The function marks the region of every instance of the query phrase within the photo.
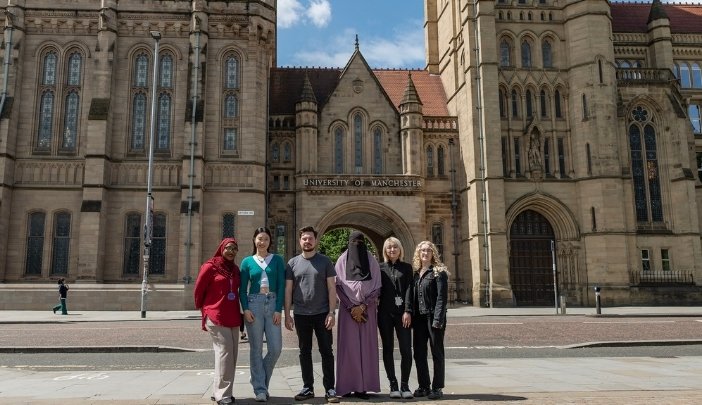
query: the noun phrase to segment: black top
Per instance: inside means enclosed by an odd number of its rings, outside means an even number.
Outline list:
[[[382,284],[378,312],[387,312],[394,315],[406,312],[412,313],[412,292],[413,274],[411,265],[405,262],[397,261],[393,263],[389,262],[384,262],[380,265]]]
[[[448,296],[448,276],[445,271],[433,272],[433,265],[420,277],[419,273],[415,273],[414,278],[414,288],[413,299],[417,314],[425,315],[431,319],[432,327],[439,329],[445,328]]]
[[[68,289],[69,289],[67,285],[63,284],[59,284],[59,290],[60,298],[67,298],[67,293]]]

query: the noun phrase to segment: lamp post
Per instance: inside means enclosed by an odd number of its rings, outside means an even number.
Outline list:
[[[156,92],[158,80],[158,68],[159,42],[162,34],[158,31],[150,31],[151,37],[155,40],[152,82],[151,112],[150,119],[150,135],[148,157],[147,184],[146,210],[145,215],[144,236],[143,275],[141,289],[141,318],[146,318],[146,300],[150,251],[153,227],[153,203],[154,199],[152,193],[153,165],[153,154],[155,133],[156,121]]]

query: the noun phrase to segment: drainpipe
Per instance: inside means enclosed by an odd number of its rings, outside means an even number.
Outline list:
[[[4,60],[3,73],[2,94],[0,100],[0,114],[2,113],[7,96],[9,70],[11,61],[12,37],[14,29],[12,25],[12,20],[13,14],[9,10],[5,10],[6,16],[6,20],[5,31],[9,31],[8,35],[6,36]]]
[[[489,308],[493,308],[493,289],[492,274],[489,257],[488,226],[489,228],[487,204],[486,181],[487,173],[486,175],[485,140],[483,122],[483,116],[480,67],[481,62],[480,45],[480,33],[478,27],[478,4],[479,0],[473,0],[474,27],[474,34],[476,42],[474,50],[476,58],[476,86],[477,90],[476,109],[478,113],[479,150],[480,166],[480,180],[482,189],[481,194],[483,234],[484,262],[484,271],[486,275],[486,304]]]
[[[188,198],[188,208],[187,235],[185,257],[185,274],[183,278],[184,284],[190,284],[191,280],[191,260],[192,238],[192,217],[193,201],[194,197],[193,192],[193,186],[195,174],[194,161],[196,138],[196,119],[198,95],[198,88],[200,56],[200,30],[195,32],[196,37],[195,52],[195,58],[193,79],[192,102],[191,129],[190,154],[189,189]]]

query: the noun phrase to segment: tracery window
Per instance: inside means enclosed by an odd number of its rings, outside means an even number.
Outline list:
[[[52,251],[51,274],[54,275],[67,275],[68,273],[71,230],[71,214],[64,212],[54,214]]]
[[[239,146],[240,140],[239,134],[241,109],[240,100],[240,76],[241,76],[239,56],[233,52],[229,52],[224,56],[223,65],[223,75],[222,110],[223,114],[222,125],[222,153],[229,155],[238,155],[240,150]]]
[[[334,173],[340,174],[344,172],[344,132],[343,128],[337,127],[334,132]]]
[[[444,149],[442,145],[440,145],[437,149],[437,165],[438,175],[441,176],[445,176],[445,153]]]
[[[354,141],[354,159],[355,173],[362,173],[363,167],[363,136],[362,119],[361,114],[358,113],[354,115],[353,121]]]
[[[275,142],[272,144],[271,159],[273,163],[278,163],[280,159],[280,148],[279,143]]]
[[[528,68],[532,67],[531,48],[530,44],[527,40],[523,40],[521,46],[521,57],[522,67],[524,68]]]
[[[639,106],[631,111],[629,130],[629,143],[631,154],[635,209],[637,221],[641,223],[663,222],[663,214],[657,154],[656,135],[653,119],[645,108]]]
[[[284,142],[283,145],[283,162],[291,162],[292,158],[292,148],[290,142]]]
[[[173,58],[170,53],[164,52],[159,60],[158,81],[158,92],[157,117],[156,152],[169,153],[171,146],[172,130],[173,90],[173,77],[174,67]]]
[[[552,46],[550,41],[545,39],[542,43],[542,63],[544,68],[551,68],[553,67],[553,63]]]
[[[373,135],[373,174],[382,174],[382,129],[379,127],[375,127]]]
[[[231,238],[235,237],[235,213],[224,213],[222,219],[222,239],[227,238]]]
[[[166,241],[166,215],[162,213],[155,213],[153,217],[153,222],[152,239],[150,248],[149,271],[150,274],[162,275],[165,274]]]
[[[124,233],[124,248],[123,271],[123,275],[133,276],[139,274],[140,264],[141,240],[141,214],[137,213],[130,213],[126,215]]]
[[[144,51],[137,53],[134,60],[132,85],[131,90],[131,100],[132,104],[131,111],[131,125],[129,151],[133,153],[145,153],[145,147],[147,120],[147,94],[149,94],[148,84],[149,70],[149,57]]]
[[[511,66],[511,48],[510,44],[507,39],[503,39],[500,44],[500,67],[507,67]]]
[[[27,222],[27,232],[25,270],[25,275],[41,275],[42,269],[43,249],[45,233],[45,213],[41,212],[34,212],[29,214]]]
[[[429,145],[426,150],[427,172],[427,177],[433,177],[434,175],[434,157],[433,146]]]

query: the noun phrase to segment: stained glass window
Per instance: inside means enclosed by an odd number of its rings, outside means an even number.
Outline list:
[[[37,143],[37,150],[50,150],[51,146],[51,141],[53,133],[53,119],[54,97],[53,91],[46,91],[42,96],[40,105],[39,128]]]
[[[503,39],[500,44],[500,66],[505,67],[507,67],[511,66],[510,53],[510,46],[508,41],[507,40]]]
[[[131,213],[126,216],[124,236],[124,262],[123,273],[126,275],[135,275],[139,274],[141,259],[141,215],[137,213]]]
[[[237,151],[237,132],[236,128],[224,128],[224,140],[223,149],[226,151]]]
[[[29,213],[27,227],[27,246],[26,255],[25,274],[30,275],[41,275],[42,269],[43,249],[45,226],[45,214],[41,212],[35,212],[30,214]]]
[[[167,54],[162,56],[160,62],[159,70],[160,87],[165,88],[172,88],[173,74],[173,58]]]
[[[152,243],[150,248],[149,273],[154,274],[161,275],[165,274],[166,241],[166,215],[162,213],[155,213],[153,219],[153,232]]]
[[[158,128],[157,141],[158,139],[157,149],[162,151],[170,149],[171,114],[171,95],[164,93],[159,96],[158,109],[158,116],[157,118]]]
[[[226,68],[225,87],[228,89],[233,89],[238,88],[238,62],[237,58],[233,56],[229,56],[226,61]]]
[[[276,141],[272,146],[271,158],[273,163],[278,163],[280,158],[280,147],[278,143]]]
[[[138,93],[134,95],[132,109],[132,127],[131,146],[131,150],[136,151],[144,151],[144,144],[146,129],[146,95],[143,93]]]
[[[51,268],[51,274],[64,275],[68,274],[71,228],[71,215],[68,213],[57,213],[54,217],[54,227],[53,248]]]
[[[67,150],[75,150],[76,146],[76,141],[78,126],[79,95],[74,90],[67,95],[66,99],[62,145],[62,149]]]
[[[225,118],[236,118],[238,113],[238,106],[237,99],[235,95],[230,94],[225,97]]]
[[[79,53],[74,53],[69,57],[68,72],[68,79],[67,83],[71,86],[80,86],[81,78],[81,70],[82,58]]]
[[[144,53],[138,55],[135,61],[134,87],[147,87],[148,83],[148,74],[149,60],[146,54],[142,54]]]
[[[44,60],[43,71],[42,84],[49,86],[56,84],[56,79],[57,57],[54,52],[50,52],[45,55]]]

